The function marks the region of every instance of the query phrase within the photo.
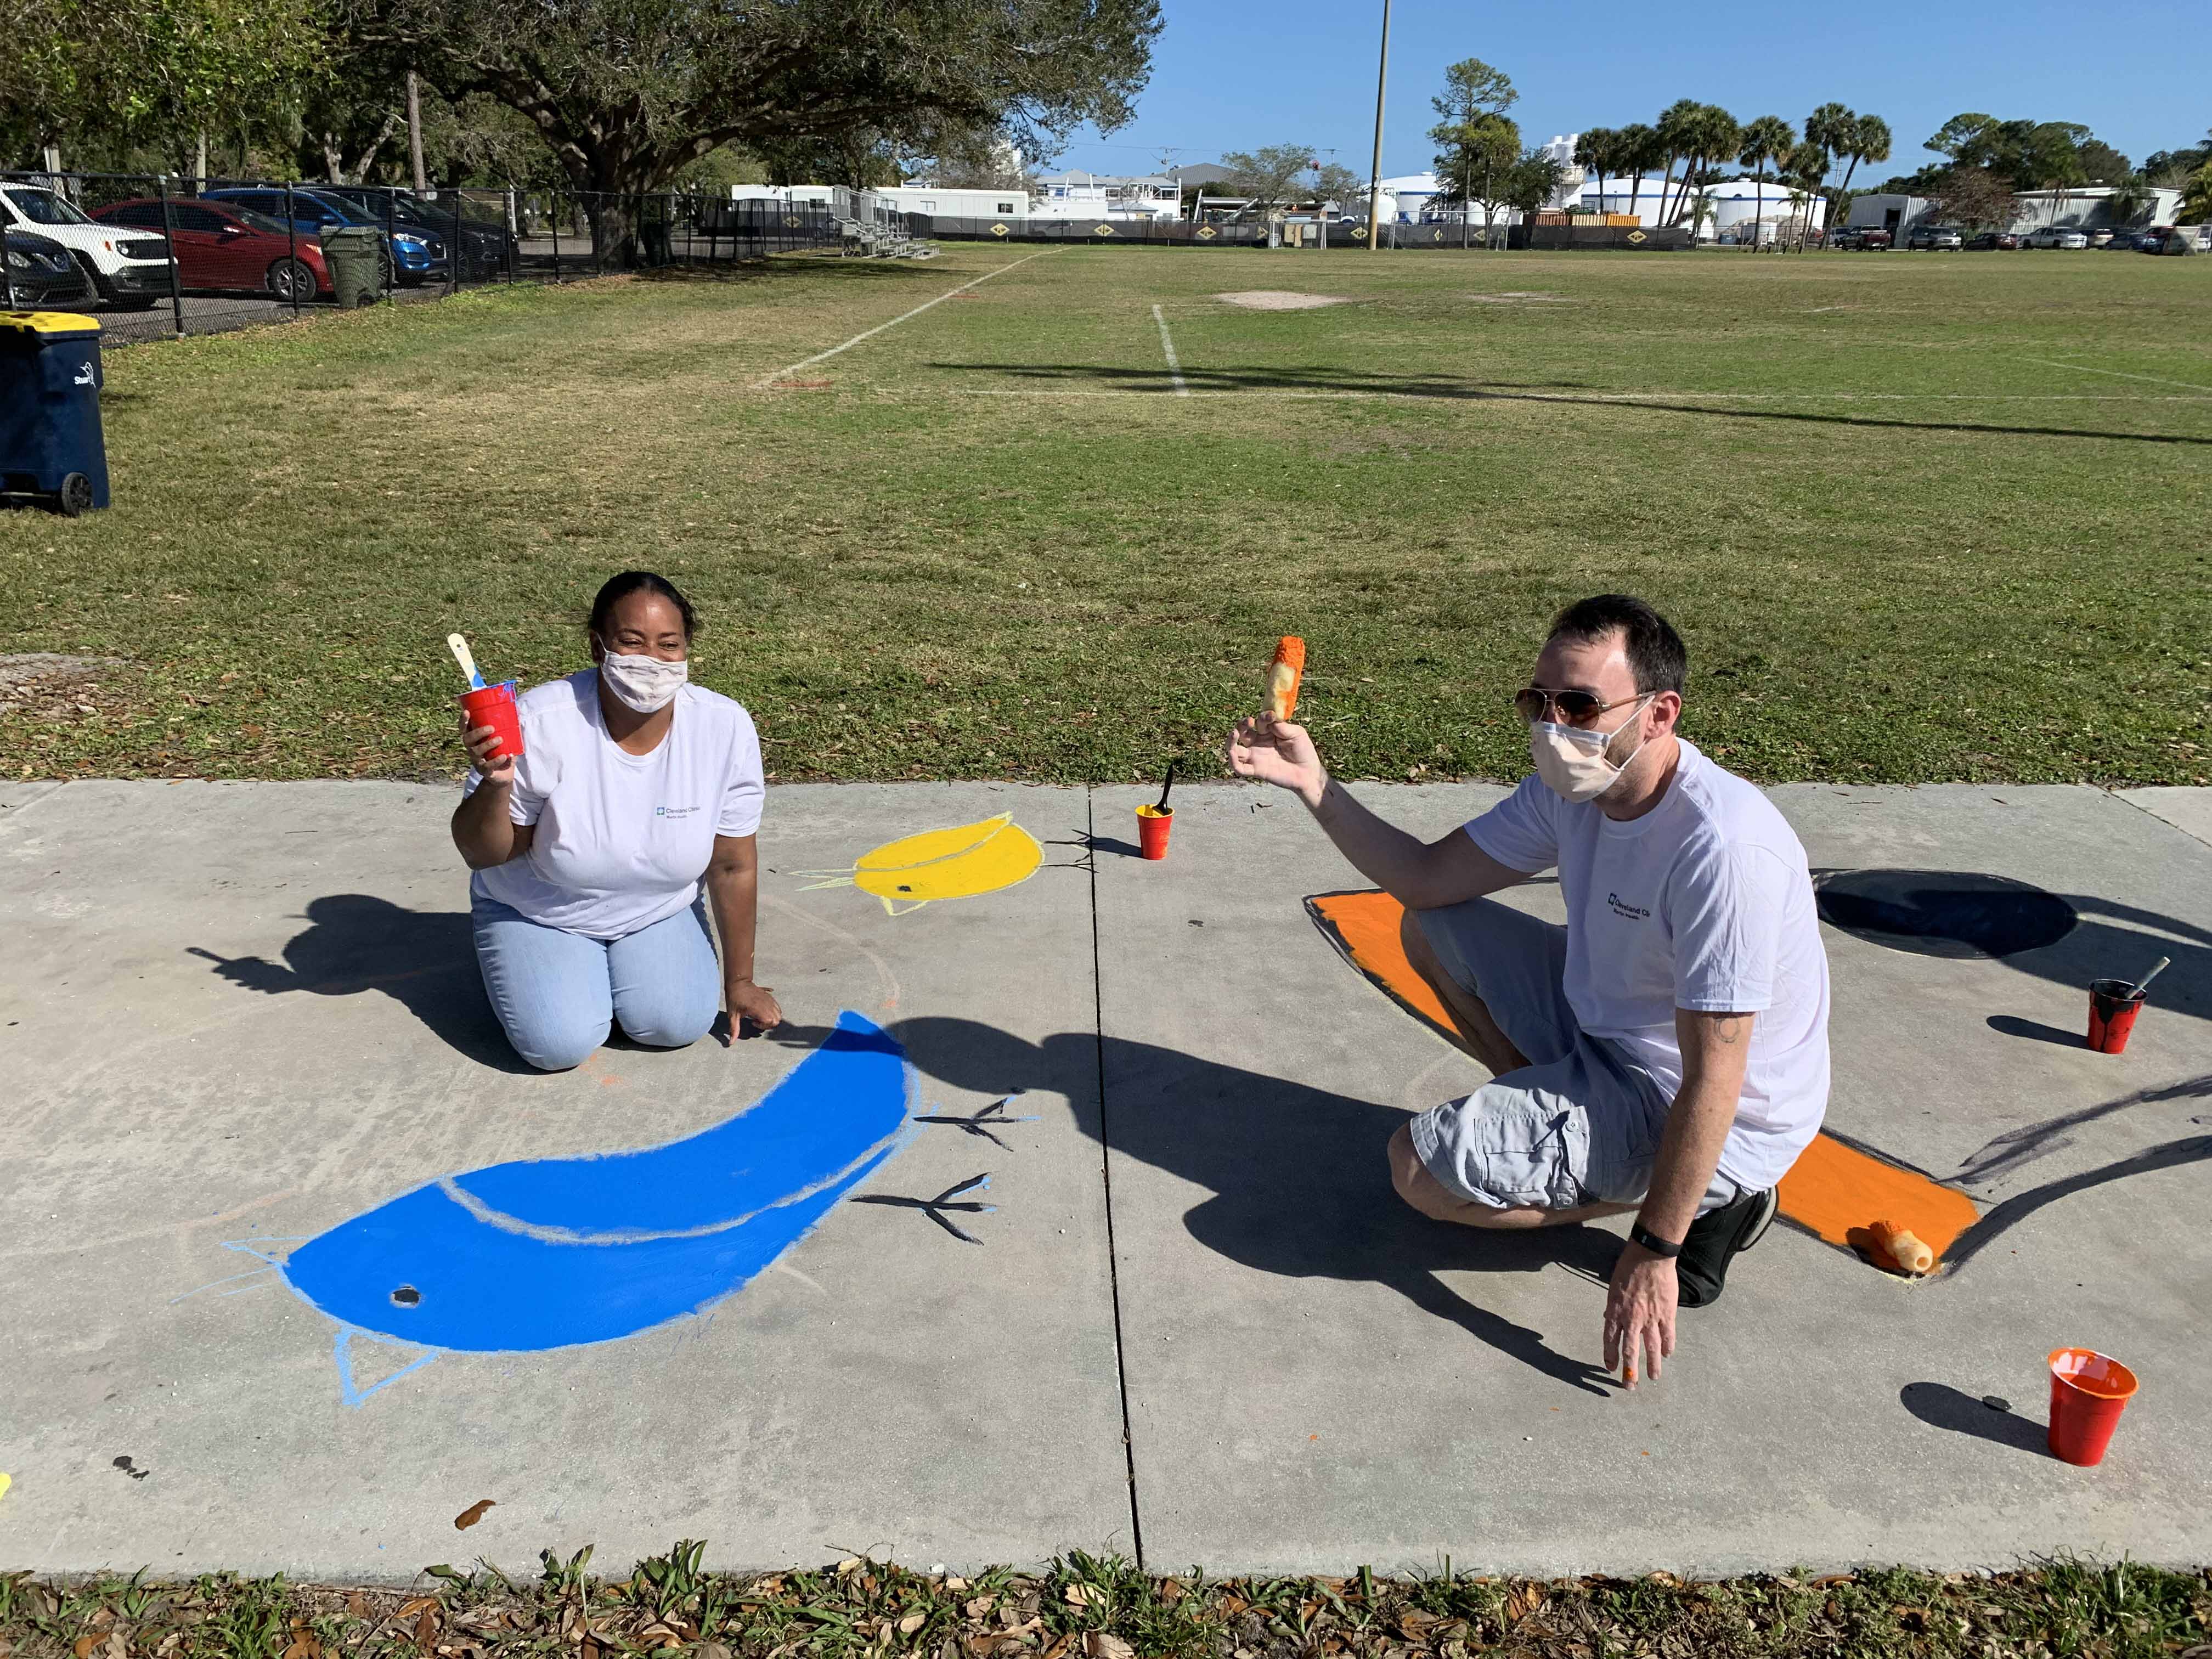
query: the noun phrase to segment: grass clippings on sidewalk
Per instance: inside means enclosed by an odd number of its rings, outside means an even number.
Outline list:
[[[488,672],[538,682],[585,663],[580,617],[600,580],[625,567],[659,568],[702,604],[697,677],[749,704],[776,779],[1000,778],[1102,783],[1206,766],[1232,717],[1252,708],[1276,636],[1310,640],[1305,714],[1343,777],[1519,776],[1527,748],[1507,701],[1558,607],[1595,590],[1644,592],[1682,627],[1692,656],[1686,732],[1754,780],[2212,782],[2212,560],[2197,530],[2212,507],[2212,262],[2086,255],[1382,254],[963,246],[931,263],[781,259],[728,276],[507,289],[111,354],[104,401],[116,505],[78,520],[0,513],[0,651],[125,659],[84,696],[0,699],[0,757],[11,775],[445,776],[459,764],[446,633],[465,632]],[[1253,312],[1218,298],[1254,288],[1323,292],[1349,304]]]
[[[1149,1576],[1119,1560],[1073,1553],[1039,1575],[995,1568],[968,1580],[852,1558],[819,1570],[732,1576],[702,1571],[703,1545],[687,1540],[614,1583],[588,1577],[588,1549],[564,1561],[545,1552],[541,1574],[515,1581],[491,1566],[429,1568],[415,1589],[356,1589],[209,1574],[179,1584],[111,1576],[61,1583],[0,1575],[0,1659],[607,1659],[665,1653],[673,1659],[1256,1659],[1290,1656],[1456,1658],[1492,1653],[1535,1659],[1732,1659],[1735,1656],[1969,1659],[2212,1659],[2212,1574],[2066,1562],[1992,1576],[1889,1571],[1689,1583],[1662,1573],[1639,1580],[1518,1581],[1443,1572],[1420,1577],[1208,1578]]]

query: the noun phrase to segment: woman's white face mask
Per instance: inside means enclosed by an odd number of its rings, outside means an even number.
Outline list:
[[[1614,786],[1642,746],[1641,738],[1618,764],[1609,757],[1612,741],[1631,728],[1640,728],[1642,710],[1656,695],[1656,691],[1637,697],[1637,713],[1610,733],[1547,721],[1533,722],[1529,732],[1532,756],[1540,780],[1566,800],[1576,803],[1592,801]]]
[[[636,713],[649,714],[667,706],[688,681],[688,660],[668,660],[652,656],[617,653],[601,641],[602,655],[599,666],[601,681],[617,700]]]

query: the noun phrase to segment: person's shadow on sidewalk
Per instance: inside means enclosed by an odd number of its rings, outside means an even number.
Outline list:
[[[281,964],[256,955],[234,958],[192,946],[190,952],[210,961],[217,975],[246,989],[270,995],[298,992],[338,997],[379,990],[397,1000],[442,1041],[470,1059],[501,1071],[534,1076],[507,1042],[484,994],[475,954],[470,916],[465,913],[412,910],[380,898],[358,893],[319,896],[308,902],[304,919],[311,925],[285,945]]]
[[[1407,1113],[1163,1048],[1108,1036],[1103,1042],[1106,1096],[1110,1102],[1103,1129],[1093,1101],[1098,1088],[1102,1041],[1092,1031],[1061,1032],[1032,1043],[991,1025],[951,1018],[915,1018],[890,1028],[921,1073],[966,1090],[997,1095],[1032,1089],[1065,1093],[1076,1103],[1079,1127],[1115,1152],[1142,1160],[1211,1193],[1183,1218],[1193,1238],[1228,1260],[1258,1271],[1292,1278],[1370,1281],[1396,1291],[1424,1311],[1455,1324],[1494,1349],[1582,1391],[1603,1394],[1607,1375],[1595,1365],[1553,1351],[1542,1334],[1465,1300],[1438,1275],[1458,1271],[1534,1273],[1555,1261],[1603,1281],[1621,1246],[1607,1231],[1577,1227],[1482,1233],[1417,1215],[1393,1191],[1388,1176],[1386,1148]],[[800,1047],[813,1047],[824,1034],[819,1028],[780,1027],[773,1039]],[[1589,1341],[1598,1340],[1599,1304],[1589,1310]]]

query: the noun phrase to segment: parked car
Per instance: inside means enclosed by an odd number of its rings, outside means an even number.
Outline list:
[[[2031,232],[2023,245],[2029,249],[2085,250],[2089,245],[2087,236],[2081,230],[2066,227],[2047,226]]]
[[[1964,247],[1963,235],[1956,229],[1942,227],[1925,227],[1911,232],[1907,242],[1908,250],[1943,251],[1956,251]]]
[[[109,224],[155,229],[170,223],[181,286],[198,289],[261,291],[280,301],[304,302],[333,292],[322,249],[313,238],[289,233],[285,225],[232,203],[192,198],[137,198],[119,202],[95,210],[94,217]]]
[[[2091,228],[2085,232],[2088,246],[2093,248],[2102,248],[2106,246],[2115,239],[2115,232],[2112,228]]]
[[[2110,240],[2103,245],[2106,251],[2138,251],[2145,233],[2134,229],[2123,229],[2115,232]]]
[[[1865,227],[1848,229],[1839,235],[1837,246],[1857,251],[1890,251],[1894,244],[1894,233],[1886,228]],[[1842,240],[1844,235],[1850,238],[1848,241]]]
[[[457,223],[464,277],[481,280],[513,269],[518,249],[502,221],[472,210],[465,201],[458,204],[453,193],[430,200],[395,191],[367,186],[318,186],[316,195],[337,198],[365,211],[373,221],[381,225],[388,210],[394,230],[404,228],[448,244],[454,240]]]
[[[282,222],[289,204],[297,234],[318,238],[325,230],[349,228],[371,228],[387,238],[392,275],[399,283],[412,286],[447,272],[447,250],[444,238],[396,225],[387,232],[380,214],[372,214],[359,204],[319,190],[295,187],[291,191],[264,186],[234,186],[207,191],[207,198],[242,206]]]
[[[2212,237],[2204,228],[2160,228],[2145,234],[2139,251],[2161,254],[2186,254],[2212,252]]]
[[[2020,238],[2013,233],[1990,230],[1980,233],[1966,242],[1966,249],[1972,251],[2017,250],[2021,246]]]
[[[91,300],[96,295],[92,281],[63,244],[47,236],[9,225],[4,231],[6,275],[15,307],[27,310]]]
[[[159,236],[118,236],[112,228],[100,224],[58,192],[44,187],[11,182],[0,185],[0,225],[32,232],[66,248],[90,281],[98,297],[118,309],[134,310],[149,307],[169,293],[167,240]]]

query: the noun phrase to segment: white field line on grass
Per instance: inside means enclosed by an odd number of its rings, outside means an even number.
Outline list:
[[[947,301],[1032,259],[1066,251],[1062,248],[1048,248],[1017,259],[989,271],[917,306],[905,313],[871,328],[839,344],[773,373],[755,382],[750,390],[766,390],[777,380],[840,354]]]
[[[1156,303],[1151,307],[1159,331],[1163,349],[1175,392],[1178,397],[1188,397],[1190,392],[1182,375],[1162,305]]]
[[[2018,361],[2079,372],[2112,376],[2155,384],[2182,387],[2212,394],[2212,386],[2131,374],[2100,368],[2077,363],[2021,356]]]

